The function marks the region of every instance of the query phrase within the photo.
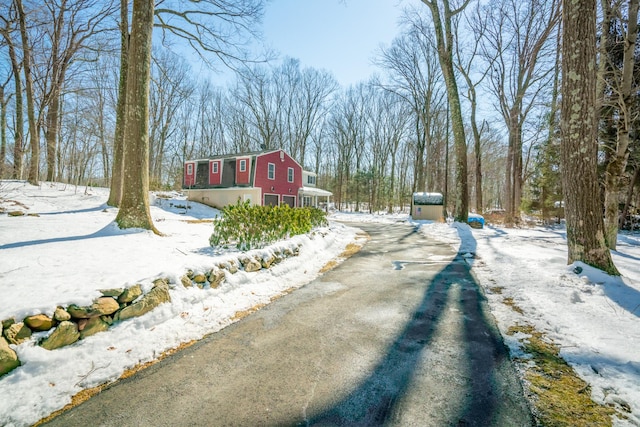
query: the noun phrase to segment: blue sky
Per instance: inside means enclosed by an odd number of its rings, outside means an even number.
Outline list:
[[[419,0],[271,0],[266,6],[263,30],[265,43],[283,55],[299,59],[302,67],[310,67],[329,70],[343,87],[368,79],[375,69],[370,60],[381,43],[388,45],[398,33],[398,20],[405,4],[420,4]]]

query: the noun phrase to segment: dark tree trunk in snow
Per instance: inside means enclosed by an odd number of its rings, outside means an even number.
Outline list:
[[[23,65],[27,103],[27,109],[31,156],[28,177],[28,181],[34,185],[38,185],[39,173],[39,157],[40,153],[39,140],[39,135],[36,124],[33,93],[33,80],[31,68],[31,50],[27,31],[26,18],[22,2],[21,0],[16,0],[16,5],[18,10],[23,51]]]
[[[563,5],[562,85],[561,118],[562,139],[561,143],[562,177],[566,200],[565,210],[567,227],[568,263],[580,261],[615,275],[619,274],[611,258],[610,252],[605,243],[604,228],[597,178],[597,163],[596,58],[596,0],[580,0],[578,1],[565,1]]]
[[[455,163],[455,179],[456,183],[454,204],[455,208],[454,215],[455,220],[466,223],[468,218],[468,188],[467,165],[467,147],[460,100],[453,63],[453,46],[452,19],[468,5],[470,0],[466,0],[457,10],[451,10],[448,1],[444,1],[442,15],[438,2],[434,0],[421,0],[429,7],[432,16],[437,45],[438,56],[446,87],[454,139]]]
[[[121,46],[121,53],[120,55],[121,61],[118,94],[116,113],[116,124],[114,140],[113,164],[109,198],[107,202],[108,206],[119,206],[122,198],[122,189],[124,157],[124,132],[126,108],[127,76],[128,66],[129,44],[128,5],[129,0],[121,0],[121,18],[120,22]]]
[[[606,167],[605,180],[605,238],[609,249],[616,250],[619,218],[619,207],[623,194],[620,178],[625,173],[629,152],[630,134],[633,118],[632,106],[633,100],[633,71],[635,64],[635,51],[638,28],[637,24],[639,0],[629,0],[628,24],[624,42],[623,64],[622,73],[619,83],[617,105],[619,113],[617,132],[617,140]]]
[[[149,138],[148,133],[149,109],[150,72],[154,7],[154,0],[135,0],[133,4],[133,12],[129,54],[129,61],[126,96],[126,114],[124,138],[125,142],[123,185],[123,192],[118,214],[116,220],[120,228],[141,228],[151,230],[158,234],[151,219],[149,205]]]

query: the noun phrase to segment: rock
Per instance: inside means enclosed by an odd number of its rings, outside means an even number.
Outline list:
[[[7,212],[8,216],[13,217],[24,216],[25,214],[24,212],[20,211],[11,211]]]
[[[111,314],[118,310],[120,307],[117,301],[111,297],[99,297],[90,307],[80,307],[74,304],[70,305],[67,310],[72,317],[77,319],[94,317],[98,316]]]
[[[232,274],[235,274],[238,270],[238,266],[236,262],[232,260],[230,260],[230,261],[222,263],[218,266],[219,268],[224,269],[228,271]]]
[[[251,257],[244,257],[244,258],[240,260],[244,268],[245,272],[252,272],[259,271],[262,267],[261,263],[255,259]]]
[[[52,350],[75,343],[80,337],[77,325],[70,321],[62,321],[49,337],[46,338],[41,344],[42,347],[48,350]]]
[[[276,258],[272,255],[270,256],[266,256],[262,258],[261,262],[261,266],[266,269],[270,268],[273,263],[274,263],[275,259]]]
[[[101,294],[105,297],[111,297],[118,298],[124,290],[123,288],[114,288],[112,289],[104,289],[100,290]]]
[[[142,295],[142,290],[141,285],[137,284],[131,287],[124,290],[118,298],[118,302],[122,304],[129,303],[133,301]]]
[[[80,339],[83,339],[94,334],[108,330],[109,326],[109,323],[105,321],[102,317],[95,317],[88,319],[86,324],[80,332]]]
[[[10,348],[9,344],[5,338],[0,337],[0,376],[8,373],[20,365],[17,355],[14,350]]]
[[[209,272],[208,276],[208,280],[210,284],[210,287],[215,289],[216,288],[222,283],[225,278],[225,274],[224,270],[216,268],[214,268]]]
[[[207,280],[206,275],[205,275],[201,273],[197,273],[199,274],[195,274],[192,280],[196,283],[198,284],[202,284],[206,282],[207,282]]]
[[[164,283],[155,287],[148,293],[141,298],[141,299],[117,312],[114,318],[114,321],[124,320],[130,318],[140,316],[152,310],[160,304],[171,301],[168,284]]]
[[[59,322],[69,320],[71,319],[71,315],[63,308],[61,307],[57,307],[54,313],[54,319]]]
[[[87,324],[89,320],[90,319],[83,318],[85,319],[78,319],[77,323],[78,329],[79,333],[80,332],[84,329]]]
[[[20,322],[21,323],[15,323],[11,325],[3,331],[4,336],[10,344],[19,344],[27,340],[31,337],[32,331],[24,323]]]
[[[192,287],[193,286],[193,282],[191,280],[188,276],[189,275],[185,275],[181,277],[181,281],[182,285],[186,288]]]
[[[169,285],[170,283],[169,279],[165,278],[160,278],[156,279],[152,282],[154,286],[155,287],[161,285]]]
[[[14,318],[8,318],[10,319],[6,319],[1,322],[2,324],[2,328],[4,329],[8,329],[11,325],[16,323]]]
[[[37,315],[29,316],[24,319],[24,323],[33,331],[47,331],[54,327],[55,323],[55,320],[44,314],[39,314]]]

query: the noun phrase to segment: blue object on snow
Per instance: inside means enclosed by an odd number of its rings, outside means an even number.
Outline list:
[[[483,228],[485,223],[484,217],[478,214],[469,213],[468,216],[468,224],[473,228]]]

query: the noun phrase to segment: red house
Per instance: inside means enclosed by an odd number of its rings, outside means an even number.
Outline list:
[[[332,193],[319,189],[303,187],[303,171],[301,166],[283,150],[269,150],[256,152],[212,157],[207,159],[191,160],[185,162],[183,182],[183,187],[188,195],[188,199],[219,208],[235,203],[239,200],[261,205],[274,205],[287,204],[293,207],[303,206],[308,199],[308,193],[317,194],[321,192],[328,198]]]

